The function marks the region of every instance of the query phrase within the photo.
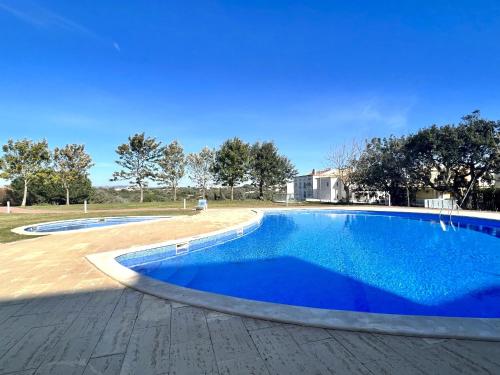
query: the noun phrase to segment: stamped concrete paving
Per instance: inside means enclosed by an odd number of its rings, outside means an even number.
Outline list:
[[[99,229],[91,232],[43,237],[0,246],[0,374],[242,374],[482,374],[500,374],[500,343],[463,340],[430,339],[347,332],[289,325],[224,314],[156,298],[122,286],[96,270],[82,257],[90,253],[167,240],[223,228],[249,218],[252,213],[247,210],[213,210],[196,216],[178,218],[171,222],[141,224],[127,227]]]

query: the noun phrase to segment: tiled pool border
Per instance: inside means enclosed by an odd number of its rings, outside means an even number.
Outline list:
[[[127,267],[134,265],[150,263],[162,259],[166,259],[171,257],[185,254],[207,248],[236,239],[252,232],[260,226],[261,219],[240,225],[236,228],[206,235],[193,237],[169,242],[161,245],[154,245],[154,247],[149,246],[144,250],[132,251],[115,258],[121,264]],[[184,245],[187,244],[187,249],[179,253],[176,248],[180,244]],[[142,258],[142,262],[137,260]]]
[[[193,243],[206,248],[207,239],[215,241],[225,241],[235,239],[242,227],[247,229],[247,233],[259,226],[265,211],[277,211],[275,210],[254,210],[256,216],[251,220],[232,227],[198,236],[170,241],[158,244],[89,255],[86,258],[99,269],[124,285],[158,297],[222,312],[287,323],[326,328],[415,336],[457,338],[500,341],[500,318],[461,318],[369,313],[350,311],[319,309],[250,300],[201,291],[178,286],[144,276],[128,268],[119,262],[127,264],[127,259],[137,256],[139,251],[148,254],[158,254],[164,249],[180,243]],[[195,251],[197,246],[188,251]],[[378,209],[373,211],[387,211]],[[473,219],[475,216],[466,216]],[[394,213],[398,211],[387,210]],[[330,207],[325,209],[334,210]]]

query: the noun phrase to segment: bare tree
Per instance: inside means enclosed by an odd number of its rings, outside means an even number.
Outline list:
[[[350,189],[353,183],[356,164],[360,154],[360,150],[361,150],[357,141],[353,140],[351,144],[344,143],[332,149],[327,157],[327,160],[330,167],[336,171],[337,177],[343,186],[346,193],[347,204],[350,202]]]

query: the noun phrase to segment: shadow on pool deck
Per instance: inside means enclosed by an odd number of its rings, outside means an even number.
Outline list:
[[[182,258],[167,260],[155,266],[151,264],[135,268],[136,271],[150,277],[185,287],[242,298],[293,305],[331,309],[394,314],[497,318],[500,317],[500,286],[482,289],[453,300],[436,305],[421,304],[388,291],[294,257],[278,257],[264,260],[238,261],[239,262],[182,265]],[[328,286],[334,289],[324,287]]]
[[[22,374],[103,374],[189,374],[193,373],[228,374],[281,374],[384,373],[415,374],[419,373],[462,374],[497,373],[500,368],[500,347],[499,343],[462,340],[436,340],[339,331],[279,324],[271,322],[229,315],[164,300],[119,286],[115,288],[50,295],[16,300],[0,300],[0,375],[23,370]]]

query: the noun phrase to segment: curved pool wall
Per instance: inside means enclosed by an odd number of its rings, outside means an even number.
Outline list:
[[[16,228],[12,230],[14,233],[28,235],[43,235],[72,232],[79,232],[112,226],[127,225],[146,222],[149,221],[155,221],[172,218],[168,216],[125,216],[121,217],[112,217],[90,218],[76,219],[56,221],[33,224]]]
[[[161,245],[96,254],[87,258],[103,271],[124,284],[160,297],[226,312],[252,316],[258,318],[332,328],[428,336],[445,337],[479,338],[496,340],[500,339],[500,319],[495,318],[434,316],[421,314],[411,314],[386,313],[329,309],[255,300],[195,289],[158,280],[137,272],[141,267],[171,259],[213,251],[221,246],[229,246],[228,242],[258,234],[256,230],[262,223],[262,215],[257,215],[252,222],[204,236],[168,242]],[[456,230],[464,230],[465,226],[499,241],[500,221],[461,216],[452,218]],[[435,214],[427,214],[403,212],[359,211],[354,213],[369,216],[385,216],[423,221],[430,221],[439,226],[439,216]],[[354,211],[324,210],[320,209],[311,211],[316,212],[353,215]],[[276,211],[271,211],[268,215],[276,215]],[[451,231],[453,227],[448,224],[447,229]]]
[[[141,265],[145,265],[178,256],[186,255],[192,253],[203,250],[235,240],[251,233],[257,229],[260,225],[262,220],[262,215],[260,215],[257,221],[245,224],[233,229],[203,237],[195,237],[185,241],[177,241],[174,243],[168,243],[164,245],[135,252],[128,253],[115,258],[119,263],[127,267],[132,268]]]

